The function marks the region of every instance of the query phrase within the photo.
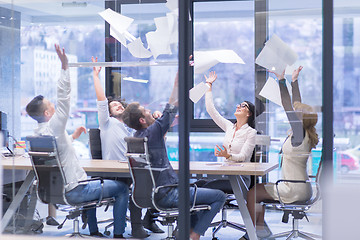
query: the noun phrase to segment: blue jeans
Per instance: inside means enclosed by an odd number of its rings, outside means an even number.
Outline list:
[[[123,234],[125,230],[126,221],[126,214],[128,205],[129,193],[129,189],[127,184],[123,182],[119,181],[109,180],[104,180],[103,193],[103,198],[115,197],[115,201],[113,206],[114,228],[114,234]],[[66,193],[66,198],[70,204],[77,204],[85,202],[99,199],[101,192],[101,185],[100,181],[92,181],[86,184],[77,186],[77,187]],[[88,224],[90,233],[94,233],[98,232],[97,220],[96,215],[96,207],[91,209],[87,210],[88,218]]]
[[[191,216],[191,227],[194,232],[203,235],[206,231],[215,216],[223,206],[225,202],[226,197],[225,193],[220,190],[203,188],[198,188],[196,198],[195,204],[199,205],[201,204],[210,205],[212,210],[206,210],[200,211],[195,214]],[[175,189],[170,190],[167,194],[158,201],[159,206],[167,208],[172,208],[178,206],[179,193],[177,188],[173,188]],[[190,189],[190,202],[192,205],[194,198],[194,190],[195,190],[192,186]]]

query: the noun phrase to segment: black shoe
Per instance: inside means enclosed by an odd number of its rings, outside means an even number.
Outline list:
[[[139,238],[141,239],[149,237],[150,235],[141,225],[139,226],[133,227],[132,225],[132,229],[131,234],[134,238]]]
[[[52,216],[48,216],[47,218],[46,216],[46,224],[49,225],[54,226],[58,226],[59,224]]]
[[[113,238],[120,239],[125,239],[123,236],[123,234],[114,234]]]
[[[150,222],[145,223],[145,221],[143,224],[144,228],[145,228],[153,232],[154,233],[164,233],[164,232],[154,221],[152,222],[148,223]]]
[[[90,236],[99,237],[107,237],[102,234],[103,233],[97,232],[93,232],[95,233],[90,233]]]

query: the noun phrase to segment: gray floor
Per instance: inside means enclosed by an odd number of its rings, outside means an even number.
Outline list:
[[[321,200],[318,205],[314,206],[308,213],[309,222],[305,219],[300,220],[299,229],[300,231],[304,231],[321,235],[322,228],[321,205]],[[282,216],[282,212],[269,209],[266,212],[266,220],[271,230],[274,234],[277,233],[291,230],[291,218],[287,224],[281,222]],[[60,230],[53,226],[44,225],[43,233],[38,235],[41,236],[47,237],[54,236],[63,236],[72,232],[72,221],[68,220],[62,229]],[[228,227],[220,230],[216,235],[219,239],[228,240],[239,239],[244,233]],[[228,210],[228,220],[233,222],[242,223],[242,219],[238,210]],[[104,212],[104,208],[100,208],[97,210],[98,216],[98,220],[103,219],[111,218],[112,210],[110,209],[106,212]],[[152,239],[156,240],[165,238],[167,234],[152,234],[148,239]],[[206,231],[206,235],[200,239],[208,240],[212,240],[212,232],[210,228]],[[128,222],[124,236],[130,239],[134,239],[129,235],[131,232],[130,224]],[[46,214],[46,206],[38,204],[37,208],[39,209],[40,215]],[[58,212],[57,219],[60,223],[65,217],[65,213]],[[103,232],[106,224],[100,224],[99,227],[100,231]],[[81,233],[88,234],[88,229],[81,229]],[[221,214],[218,214],[214,220],[221,220]],[[166,227],[162,226],[161,227],[166,231]],[[112,228],[110,228],[110,232],[112,233]],[[285,237],[280,239],[286,239]]]

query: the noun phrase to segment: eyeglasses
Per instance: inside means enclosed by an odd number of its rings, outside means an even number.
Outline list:
[[[246,108],[245,107],[249,109],[250,111],[250,109],[247,103],[242,103],[240,104],[239,104],[235,107],[239,108],[238,107],[242,108]]]

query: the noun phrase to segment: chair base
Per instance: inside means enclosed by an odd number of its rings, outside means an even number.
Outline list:
[[[212,237],[215,238],[215,234],[222,228],[230,227],[231,228],[245,232],[246,232],[246,229],[244,225],[228,221],[224,220],[216,222],[212,223],[211,223],[209,227],[214,227],[212,233]]]
[[[321,236],[314,234],[306,232],[304,232],[297,230],[294,230],[290,231],[273,235],[268,238],[270,239],[274,239],[282,237],[286,237],[287,240],[293,239],[294,238],[298,238],[298,237],[309,240],[314,240],[317,238],[321,238]]]

